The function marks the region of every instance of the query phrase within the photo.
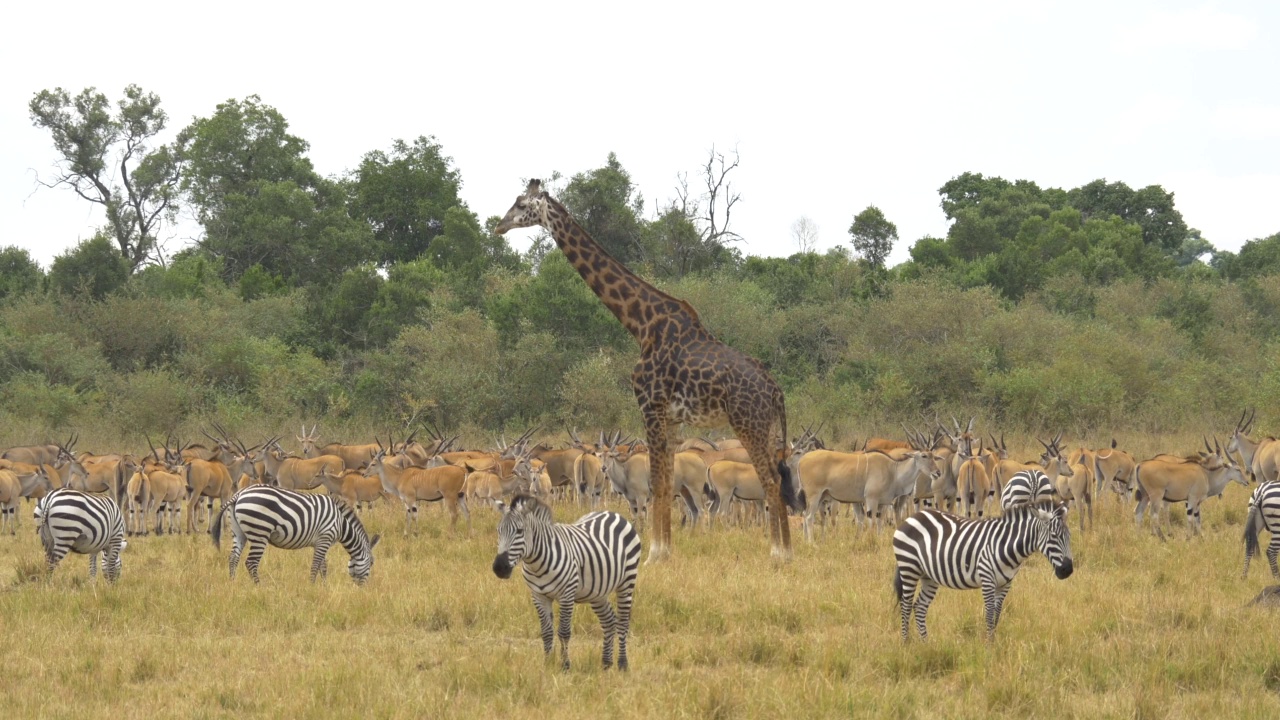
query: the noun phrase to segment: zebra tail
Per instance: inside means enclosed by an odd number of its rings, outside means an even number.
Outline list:
[[[47,554],[51,554],[54,550],[56,544],[51,527],[51,518],[45,517],[40,524],[39,531],[39,536],[43,547]]]
[[[795,482],[792,473],[785,460],[778,463],[778,469],[781,479],[781,493],[782,499],[786,507],[798,512],[803,511],[805,507],[803,489],[797,495]]]
[[[1250,557],[1257,553],[1259,549],[1258,539],[1258,535],[1263,525],[1263,519],[1261,511],[1258,506],[1254,505],[1250,507],[1244,530],[1243,537],[1245,543],[1246,555]]]
[[[220,543],[222,531],[223,516],[225,515],[229,507],[233,507],[233,503],[228,502],[226,507],[220,507],[218,512],[210,524],[209,533],[216,548],[220,550]]]

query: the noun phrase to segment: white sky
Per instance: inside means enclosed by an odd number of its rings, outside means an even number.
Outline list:
[[[646,197],[648,211],[671,196],[678,172],[695,174],[709,147],[740,151],[742,164],[732,177],[743,198],[732,221],[750,255],[787,255],[797,250],[789,228],[803,214],[818,223],[820,250],[845,242],[853,214],[874,203],[898,226],[901,239],[890,261],[901,261],[915,239],[947,231],[936,189],[967,170],[1068,189],[1098,178],[1171,189],[1187,222],[1220,248],[1237,249],[1244,241],[1280,232],[1280,2],[1017,2],[818,3],[666,2],[391,3],[163,2],[89,3],[27,3],[7,10],[0,60],[0,244],[27,247],[43,265],[103,222],[90,205],[67,190],[36,189],[35,176],[49,174],[54,158],[50,137],[30,124],[27,102],[40,89],[97,87],[115,101],[130,82],[160,95],[173,133],[226,99],[258,94],[287,118],[320,172],[336,176],[356,166],[363,153],[424,134],[435,136],[463,175],[463,197],[481,219],[505,212],[526,178],[596,169],[613,150]],[[172,252],[197,230],[189,223],[173,230]]]

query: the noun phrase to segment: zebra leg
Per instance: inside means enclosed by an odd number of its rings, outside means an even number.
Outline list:
[[[993,586],[988,582],[984,581],[982,587],[986,618],[988,641],[994,640],[995,632],[1002,610],[1004,598],[1008,591],[1008,584],[998,588]]]
[[[558,634],[561,649],[562,669],[566,670],[570,669],[570,663],[568,647],[571,634],[571,626],[576,594],[576,590],[571,592],[567,591],[560,601],[560,612]]]
[[[618,619],[608,599],[603,598],[590,603],[601,624],[603,639],[602,667],[606,670],[613,666],[613,657],[614,639],[616,634]]]
[[[914,610],[917,579],[909,577],[904,577],[900,569],[897,576],[901,585],[900,592],[901,630],[902,639],[904,643],[909,642],[910,638],[909,631],[910,620]]]
[[[1273,576],[1280,580],[1280,568],[1277,564],[1277,559],[1280,554],[1280,534],[1272,534],[1267,552],[1267,556]],[[1246,572],[1247,570],[1248,557],[1246,555]]]
[[[248,555],[245,562],[247,570],[256,586],[259,582],[259,576],[258,571],[262,556],[265,551],[265,543],[258,543],[248,542]]]
[[[618,641],[618,660],[617,667],[619,671],[627,671],[629,667],[628,663],[627,646],[633,601],[634,581],[630,584],[622,586],[617,592],[617,609],[616,613],[618,625],[617,633]]]
[[[545,657],[549,660],[552,655],[554,630],[553,625],[552,606],[549,598],[534,594],[533,601],[538,615],[540,626],[540,632],[543,643]]]
[[[234,580],[242,553],[244,548],[239,539],[235,537],[233,532],[233,538],[232,547],[229,558],[229,571],[230,579]]]
[[[121,567],[120,555],[122,548],[120,544],[113,542],[103,557],[103,568],[104,574],[108,582],[114,584],[119,578]]]
[[[939,588],[938,584],[928,577],[920,577],[919,582],[920,593],[915,602],[914,607],[916,626],[922,640],[927,639],[926,617],[929,606],[933,600]]]
[[[323,538],[317,541],[314,552],[310,580],[314,583],[318,573],[321,578],[327,579],[327,553],[332,541],[326,538]]]
[[[96,579],[97,570],[99,555],[100,554],[96,552],[89,555],[89,576],[90,580]]]

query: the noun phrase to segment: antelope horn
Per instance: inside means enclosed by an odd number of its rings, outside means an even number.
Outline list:
[[[1215,434],[1214,445],[1215,443],[1215,452],[1220,455],[1222,454],[1221,446],[1219,440]]]
[[[953,424],[955,428],[957,435],[961,434],[961,430],[958,421],[954,415],[952,415]]]
[[[316,437],[316,432],[318,427],[318,423],[315,424],[314,423],[309,436],[313,438]]]
[[[150,434],[144,433],[153,456],[158,462],[160,459],[159,455],[156,451],[152,442],[149,437]]]
[[[976,419],[976,416],[972,416],[968,424],[966,432],[972,433]]]
[[[1036,436],[1037,441],[1044,446],[1047,452],[1052,453],[1052,448],[1049,444],[1044,442],[1043,440]]]

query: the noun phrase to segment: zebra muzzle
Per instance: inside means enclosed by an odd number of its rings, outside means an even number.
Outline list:
[[[1073,571],[1073,563],[1071,559],[1066,559],[1063,563],[1055,568],[1055,574],[1058,579],[1065,579],[1072,575]]]
[[[501,579],[508,579],[512,576],[513,567],[507,554],[503,553],[496,556],[493,565],[493,570],[496,576]]]

